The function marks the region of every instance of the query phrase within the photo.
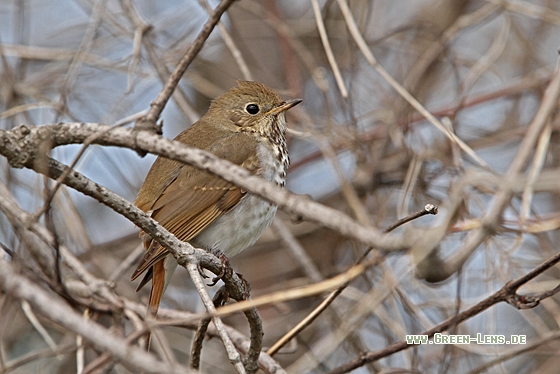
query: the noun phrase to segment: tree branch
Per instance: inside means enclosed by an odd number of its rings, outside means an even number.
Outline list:
[[[468,309],[453,316],[431,329],[425,331],[420,335],[427,335],[429,339],[436,334],[447,330],[501,302],[505,302],[519,309],[529,309],[537,306],[540,300],[550,296],[552,292],[546,292],[541,295],[534,296],[528,296],[518,295],[517,291],[521,286],[553,266],[560,262],[560,253],[547,260],[525,275],[507,283],[499,290]],[[340,374],[347,373],[368,363],[373,362],[413,346],[415,344],[409,344],[404,340],[377,351],[365,353],[341,366],[329,372],[329,374]],[[558,291],[558,286],[553,290]]]
[[[99,348],[112,353],[112,355],[140,371],[151,373],[187,373],[191,372],[188,368],[177,364],[172,365],[155,359],[153,355],[147,354],[145,350],[129,345],[126,340],[116,335],[111,331],[103,327],[90,319],[85,319],[56,296],[49,294],[43,289],[18,273],[13,264],[9,262],[0,255],[0,284],[2,291],[20,300],[25,300],[42,315],[73,332],[86,338]]]
[[[164,87],[155,100],[151,103],[149,111],[146,116],[137,121],[135,128],[139,130],[149,130],[157,132],[157,127],[156,122],[183,75],[190,64],[201,50],[210,34],[219,21],[223,13],[232,5],[235,0],[223,0],[216,8],[203,27],[203,28],[195,40],[191,45],[167,81]]]
[[[243,168],[221,159],[208,152],[193,148],[176,141],[172,141],[146,131],[139,132],[131,129],[114,128],[94,140],[96,144],[117,146],[146,151],[189,164],[216,174],[250,192],[276,204],[283,210],[300,216],[305,219],[322,225],[338,232],[344,236],[357,240],[365,244],[386,250],[407,250],[415,240],[411,237],[403,238],[399,236],[382,234],[379,230],[373,227],[360,225],[346,215],[336,210],[314,202],[306,197],[295,195],[253,175]],[[9,131],[0,131],[0,153],[5,156],[13,167],[33,167],[36,159],[44,156],[36,154],[37,145],[46,139],[50,141],[53,147],[69,144],[81,143],[92,133],[105,131],[109,126],[93,123],[72,123],[68,124],[45,125],[40,127],[32,128],[23,125]]]

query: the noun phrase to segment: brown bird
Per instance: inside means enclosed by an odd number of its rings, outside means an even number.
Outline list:
[[[151,167],[135,201],[136,205],[181,240],[199,248],[222,253],[228,257],[234,256],[255,242],[271,222],[277,210],[276,206],[210,173],[188,165],[159,156]],[[298,99],[285,102],[273,91],[262,83],[238,81],[238,86],[213,100],[207,113],[198,121],[174,139],[183,143],[204,150],[245,168],[254,174],[283,188],[289,161],[285,137],[286,127],[285,112],[302,101]],[[177,265],[175,258],[167,250],[145,233],[140,232],[146,253],[132,276],[132,280],[147,271],[137,291],[152,279],[152,285],[148,309],[152,315],[156,316],[162,296]]]

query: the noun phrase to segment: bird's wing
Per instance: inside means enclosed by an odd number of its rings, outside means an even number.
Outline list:
[[[225,180],[210,173],[189,165],[181,165],[179,171],[166,182],[162,192],[147,210],[152,211],[152,217],[173,234],[181,241],[187,241],[193,238],[223,214],[234,208],[242,199],[246,195],[246,191]],[[242,133],[238,133],[224,139],[208,150],[219,157],[225,158],[258,174],[258,163],[256,157],[256,144],[254,138]],[[136,269],[132,276],[132,281],[170,253],[167,250],[152,239],[147,235],[141,233],[147,252]],[[151,278],[149,273],[139,286],[140,289]]]

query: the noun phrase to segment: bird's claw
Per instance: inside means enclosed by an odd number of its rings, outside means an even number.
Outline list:
[[[203,279],[206,279],[210,277],[204,273],[204,269],[201,267],[200,263],[197,263],[196,265],[199,273]]]
[[[216,285],[219,280],[225,275],[228,270],[233,271],[230,264],[229,259],[220,251],[214,251],[214,253],[213,253],[217,258],[221,260],[222,264],[220,273],[213,278],[212,279],[212,283],[208,284],[208,286],[212,286]]]

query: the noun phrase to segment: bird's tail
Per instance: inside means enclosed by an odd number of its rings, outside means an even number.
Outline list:
[[[163,293],[167,285],[166,282],[166,270],[164,264],[168,257],[165,257],[154,264],[152,270],[152,282],[148,305],[148,315],[154,319],[157,315],[157,314]],[[146,347],[149,351],[151,337],[151,333],[149,331],[146,335]]]

